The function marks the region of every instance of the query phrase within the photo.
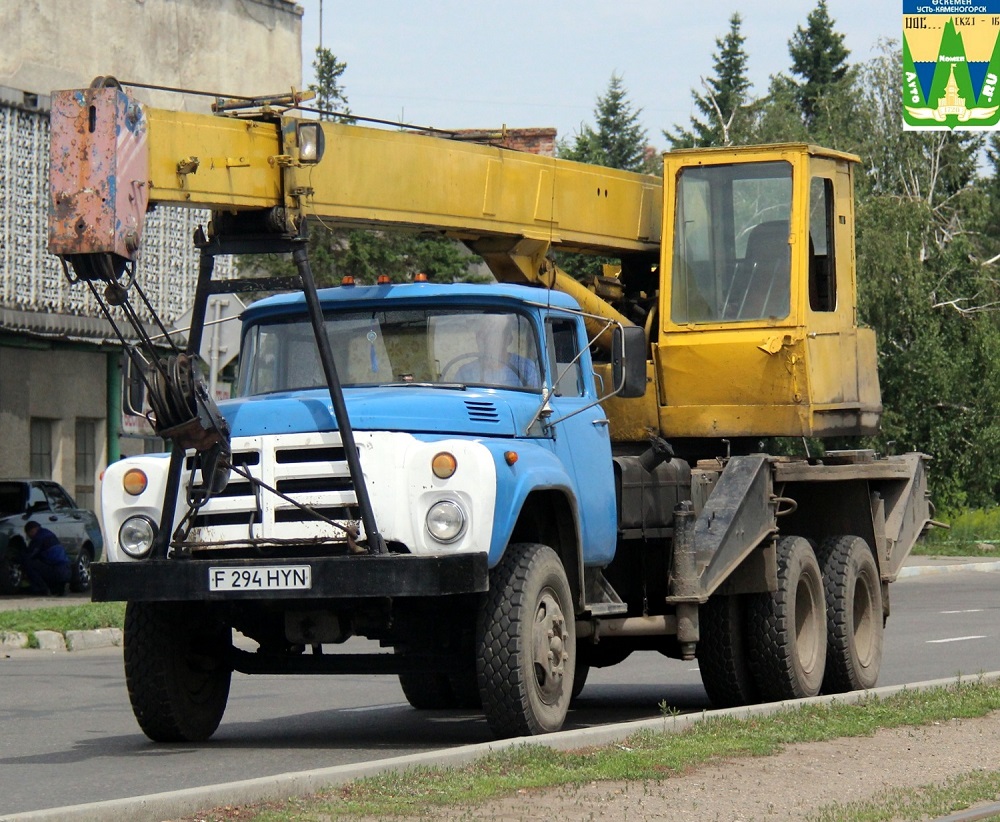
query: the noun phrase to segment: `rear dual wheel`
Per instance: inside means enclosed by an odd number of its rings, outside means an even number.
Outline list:
[[[716,707],[732,707],[764,700],[769,701],[867,689],[876,686],[881,664],[884,629],[881,582],[873,552],[863,538],[855,536],[828,537],[815,551],[806,539],[787,536],[778,542],[778,590],[770,595],[714,596],[702,607],[698,658],[706,691]]]
[[[750,645],[749,664],[762,701],[777,701],[816,696],[823,685],[827,653],[826,601],[821,567],[811,544],[803,537],[787,536],[779,540],[777,546],[778,590],[772,593],[755,597],[751,602],[748,615]]]
[[[756,703],[760,696],[749,665],[749,646],[746,621],[749,599],[757,595],[729,595],[715,594],[702,608],[700,614],[700,640],[697,647],[697,657],[703,684],[712,704],[717,708],[736,707]]]
[[[822,569],[825,589],[827,640],[826,670],[823,682],[823,693],[839,693],[873,688],[878,680],[882,655],[884,626],[880,576],[872,550],[863,538],[855,536],[828,537],[819,547],[818,556]]]

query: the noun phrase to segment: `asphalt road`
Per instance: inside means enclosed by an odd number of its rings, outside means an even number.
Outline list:
[[[119,649],[55,654],[38,651],[16,651],[0,661],[0,719],[0,815],[77,804],[388,757],[489,741],[484,721],[476,715],[456,712],[418,712],[408,708],[394,677],[234,677],[229,707],[220,729],[210,742],[198,745],[159,745],[149,742],[137,728],[129,707]],[[963,573],[909,578],[892,585],[893,614],[889,621],[880,686],[1000,669],[999,575],[990,573]],[[708,707],[696,665],[670,660],[651,654],[636,654],[621,666],[594,671],[566,727],[582,727],[661,715],[660,702],[685,711]]]

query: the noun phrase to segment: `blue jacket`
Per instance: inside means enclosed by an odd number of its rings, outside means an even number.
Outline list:
[[[29,542],[26,553],[26,559],[38,559],[50,565],[69,565],[69,560],[65,550],[58,538],[53,532],[43,527],[39,527],[34,536]]]

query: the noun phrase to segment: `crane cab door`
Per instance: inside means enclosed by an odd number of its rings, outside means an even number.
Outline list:
[[[810,163],[805,306],[806,358],[814,427],[819,434],[830,428],[849,428],[856,425],[867,430],[876,429],[881,406],[876,360],[875,335],[872,329],[858,327],[857,319],[853,189],[850,164],[813,156]]]

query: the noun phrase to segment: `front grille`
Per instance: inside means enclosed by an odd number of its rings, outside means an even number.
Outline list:
[[[309,544],[345,541],[344,532],[299,506],[306,506],[322,516],[346,526],[359,527],[357,498],[338,433],[233,438],[233,465],[269,487],[277,489],[286,499],[233,472],[225,490],[207,501],[197,512],[189,540],[194,550],[209,550],[213,543],[233,543],[218,546],[218,550],[232,550],[241,546],[272,542]],[[192,470],[196,485],[202,481],[197,456],[186,459],[187,472],[182,481],[186,485]]]

